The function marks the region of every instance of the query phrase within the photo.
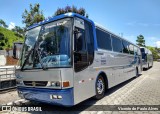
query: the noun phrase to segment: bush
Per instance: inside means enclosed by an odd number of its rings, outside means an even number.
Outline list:
[[[1,42],[0,45],[0,46],[4,47],[2,46],[5,46],[5,43],[3,42]]]
[[[0,47],[0,50],[4,50],[3,47]]]
[[[2,33],[0,33],[0,40],[4,40],[5,38],[4,39],[4,34]]]

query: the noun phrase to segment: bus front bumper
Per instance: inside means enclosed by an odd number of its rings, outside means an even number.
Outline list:
[[[73,106],[74,104],[73,88],[65,89],[57,89],[41,88],[25,87],[17,87],[18,93],[21,98],[24,98],[28,100],[42,102],[51,104],[60,105],[69,106]]]

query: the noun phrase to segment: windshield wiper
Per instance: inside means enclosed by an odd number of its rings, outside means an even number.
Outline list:
[[[29,52],[21,68],[21,72],[22,71],[25,65],[31,54],[34,50],[33,47]]]
[[[41,65],[43,70],[47,70],[48,68],[47,67],[43,65],[40,54],[38,49],[35,49],[35,53],[37,52],[39,61]],[[26,64],[26,63],[29,58],[31,54],[34,50],[34,49],[31,49],[28,54],[21,68],[21,72],[23,70],[25,69],[23,69]],[[35,59],[35,58],[34,57],[34,59]],[[33,59],[33,61],[34,61],[34,60]]]

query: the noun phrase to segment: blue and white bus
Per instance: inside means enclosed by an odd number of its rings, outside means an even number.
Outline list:
[[[103,27],[94,23],[93,21],[78,14],[72,13],[67,13],[62,15],[57,16],[34,25],[28,28],[26,34],[23,48],[20,63],[20,68],[16,70],[17,86],[18,93],[20,97],[28,100],[67,106],[72,106],[81,102],[91,97],[95,97],[96,99],[100,99],[104,97],[105,93],[108,89],[129,79],[136,76],[140,73],[142,68],[141,63],[141,53],[140,48],[129,41],[114,34]]]

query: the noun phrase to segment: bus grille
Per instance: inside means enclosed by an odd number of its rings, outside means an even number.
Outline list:
[[[39,86],[43,87],[47,85],[48,82],[46,81],[23,81],[23,83],[27,86]]]

